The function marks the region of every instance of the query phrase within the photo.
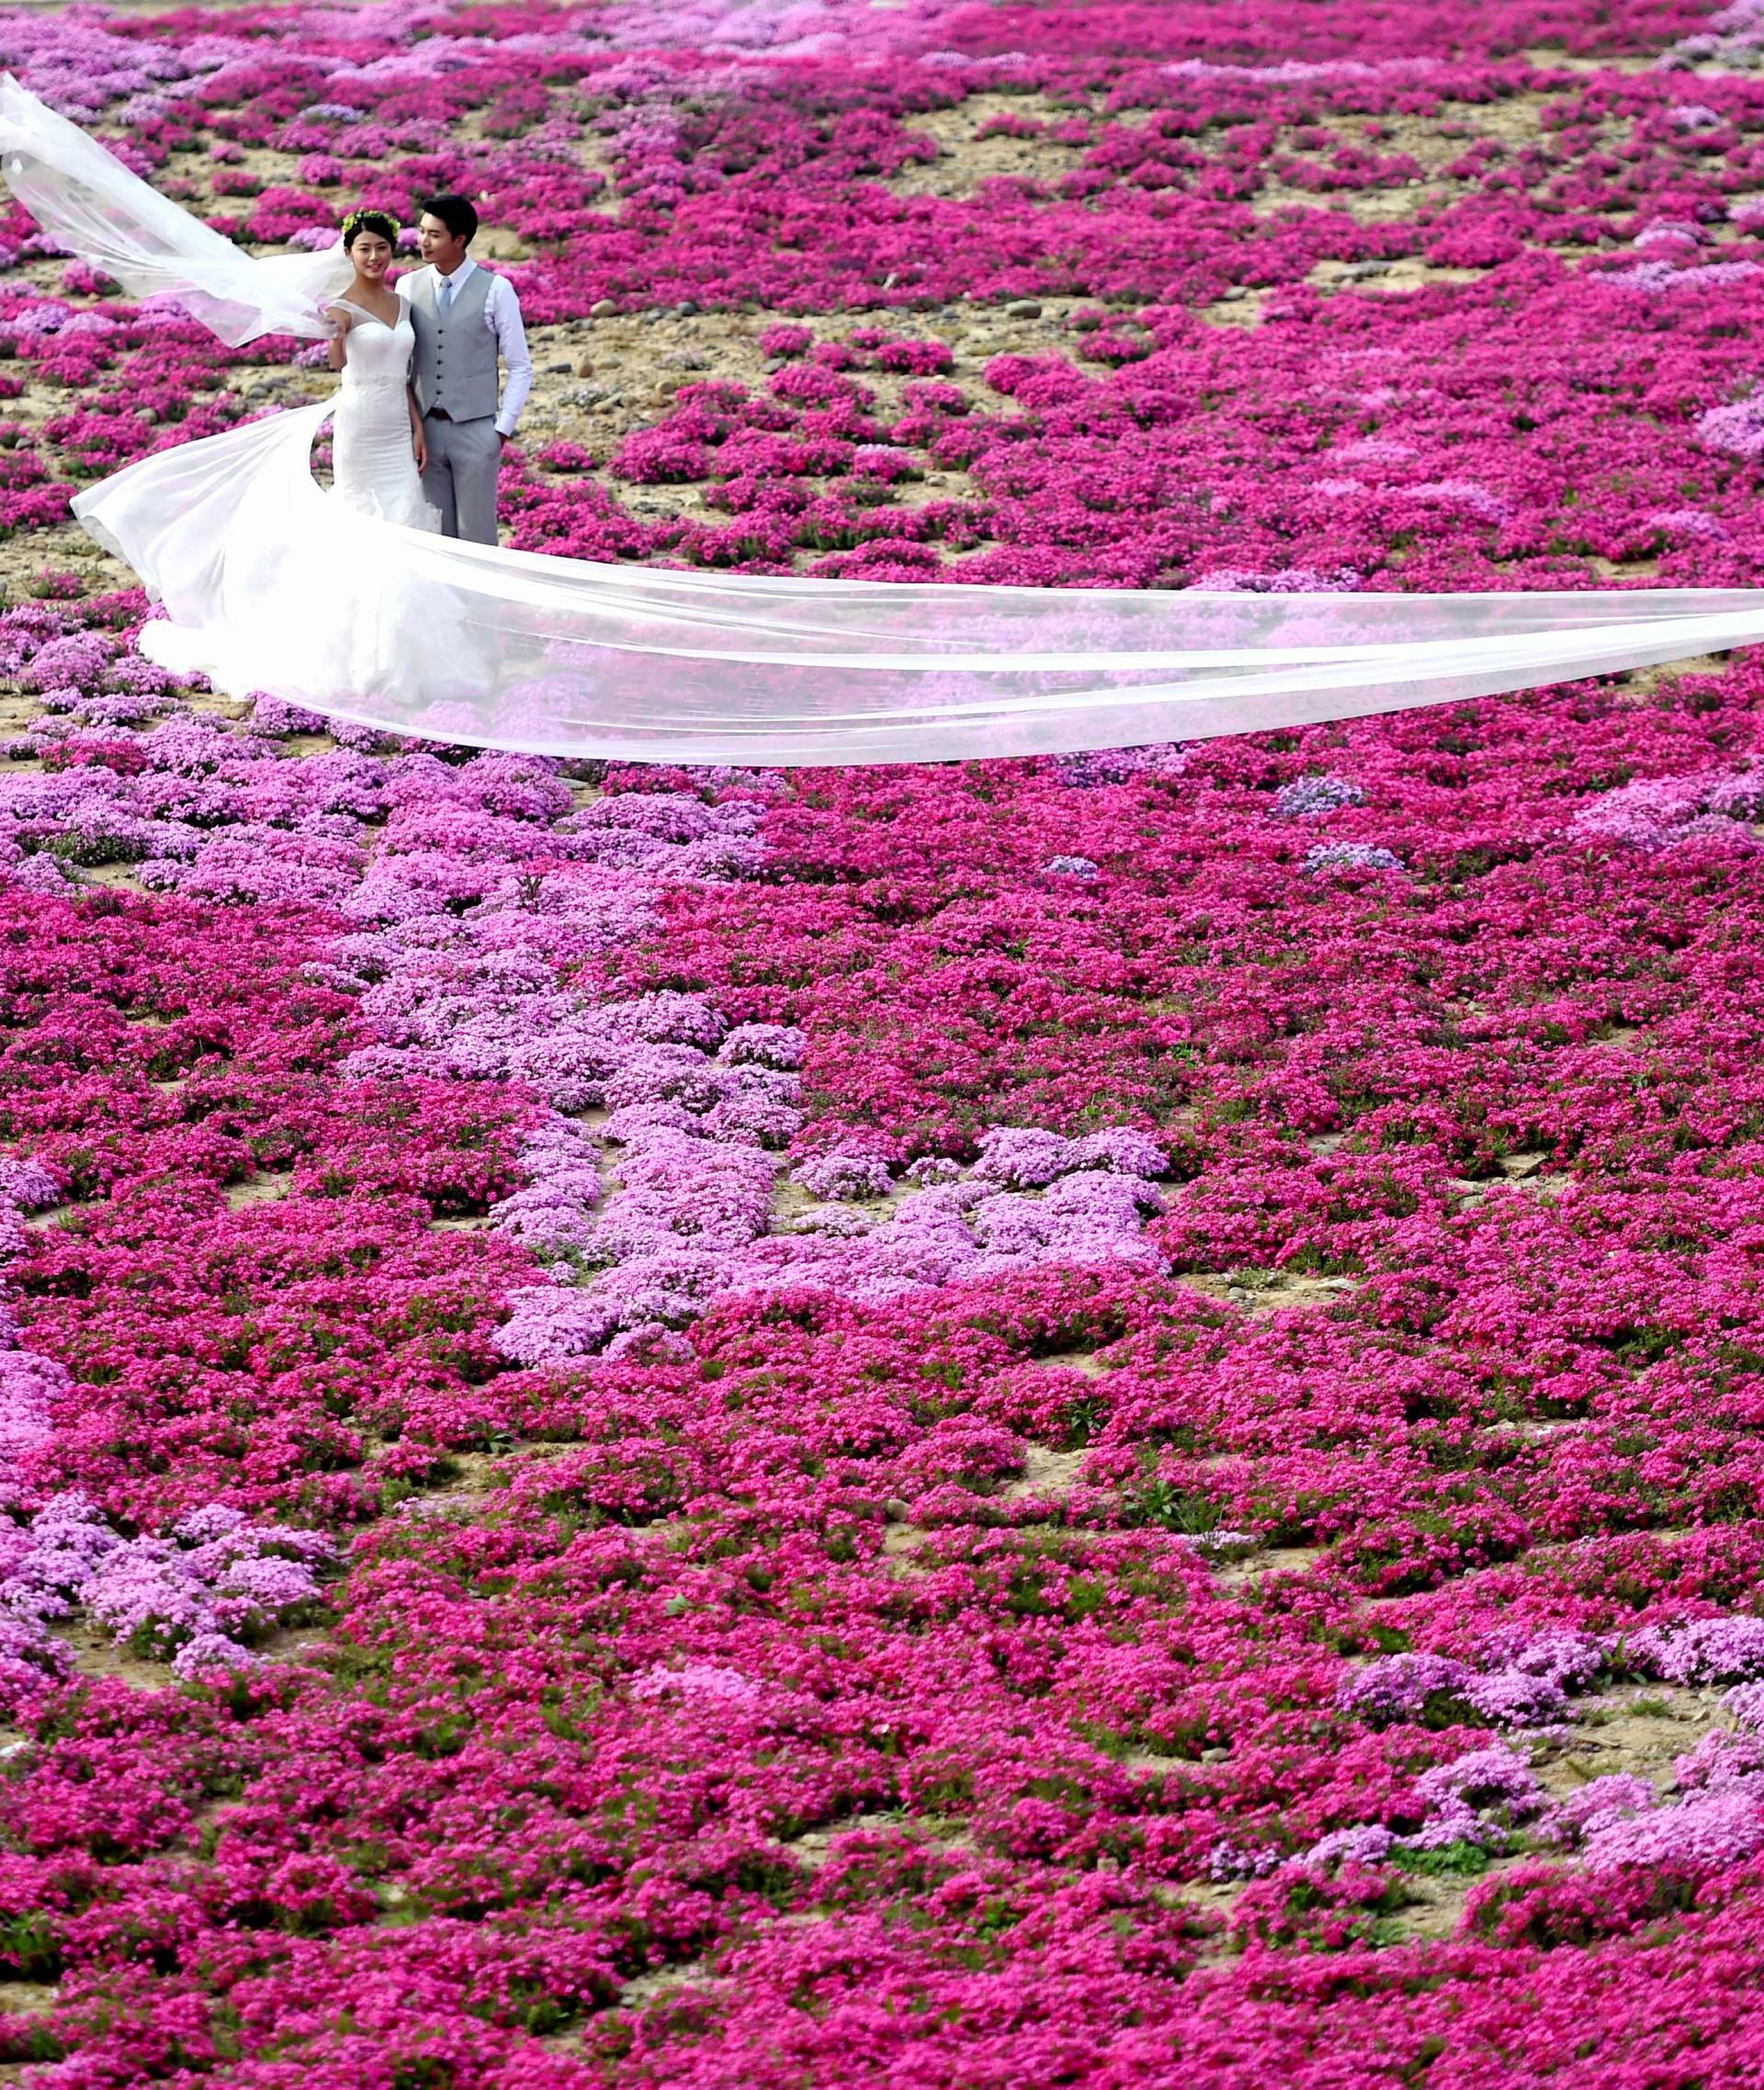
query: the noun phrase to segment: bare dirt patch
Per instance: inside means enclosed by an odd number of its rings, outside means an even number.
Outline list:
[[[1219,1562],[1215,1568],[1215,1580],[1223,1587],[1241,1590],[1252,1597],[1268,1578],[1280,1575],[1305,1573],[1328,1555],[1328,1547],[1306,1545],[1260,1548],[1245,1557]]]
[[[989,180],[1013,178],[1044,186],[1077,167],[1087,146],[1042,136],[1026,138],[997,133],[983,138],[978,133],[990,123],[1018,120],[1057,124],[1076,113],[1069,104],[1056,104],[1038,95],[978,95],[970,96],[956,106],[915,119],[905,130],[936,147],[936,158],[910,165],[887,178],[886,186],[897,194],[969,199]]]
[[[1626,1688],[1583,1708],[1578,1720],[1564,1737],[1548,1744],[1537,1768],[1544,1783],[1558,1795],[1569,1793],[1596,1778],[1625,1773],[1641,1776],[1664,1792],[1673,1782],[1673,1762],[1714,1730],[1733,1724],[1722,1707],[1723,1692],[1658,1684]]]
[[[1353,1279],[1271,1269],[1244,1267],[1216,1275],[1187,1275],[1179,1280],[1185,1287],[1244,1308],[1257,1316],[1293,1307],[1317,1307],[1335,1305],[1356,1289]]]
[[[138,1689],[158,1693],[173,1687],[175,1679],[165,1665],[140,1660],[116,1645],[101,1627],[83,1617],[65,1625],[51,1627],[54,1637],[68,1649],[76,1674],[91,1679],[118,1679]]]
[[[1062,1497],[1075,1482],[1089,1452],[1083,1449],[1061,1452],[1033,1444],[1026,1454],[1024,1474],[1001,1490],[1001,1498],[1009,1500],[1056,1498]]]
[[[257,1204],[282,1201],[288,1196],[290,1185],[288,1177],[265,1174],[258,1174],[240,1182],[227,1185],[223,1192],[229,1211],[238,1212]]]

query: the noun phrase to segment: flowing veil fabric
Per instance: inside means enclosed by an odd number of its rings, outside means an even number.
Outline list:
[[[267,333],[319,338],[326,334],[322,306],[350,281],[354,273],[339,244],[320,252],[255,260],[128,171],[103,145],[25,90],[11,74],[0,74],[0,166],[14,195],[62,246],[111,277],[137,299],[169,295],[224,342],[236,346]]]
[[[350,512],[313,480],[310,449],[332,409],[322,401],[145,458],[77,496],[74,511],[88,532],[128,562],[169,616],[141,634],[150,657],[241,694],[263,690],[322,713],[423,737],[537,752],[651,761],[809,765],[1024,755],[1216,736],[1437,704],[1640,667],[1764,640],[1764,590],[1681,590],[1442,595],[1258,594],[873,583],[607,566],[461,543]],[[322,336],[321,305],[341,287],[341,253],[254,260],[160,196],[8,77],[0,80],[0,171],[49,234],[139,296],[171,295],[231,345],[270,333]]]

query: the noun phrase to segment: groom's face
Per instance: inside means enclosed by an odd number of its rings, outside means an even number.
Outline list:
[[[418,227],[419,250],[424,262],[436,267],[445,275],[453,273],[466,258],[467,240],[452,233],[441,220],[426,211],[421,217]]]

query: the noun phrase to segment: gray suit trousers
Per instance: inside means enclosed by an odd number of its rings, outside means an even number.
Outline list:
[[[423,419],[429,463],[422,477],[425,496],[441,513],[443,533],[447,537],[490,545],[498,543],[497,498],[501,448],[492,416],[460,422],[439,420],[431,414]]]

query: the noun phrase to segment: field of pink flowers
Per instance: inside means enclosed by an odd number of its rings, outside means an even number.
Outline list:
[[[54,254],[10,205],[0,229],[0,2080],[68,2090],[818,2090],[819,2085],[1718,2090],[1764,2071],[1764,662],[1746,657],[1335,729],[1057,761],[808,774],[608,769],[424,746],[174,686],[131,649],[148,604],[65,519],[82,481],[330,383],[291,341],[232,352]],[[1764,585],[1764,6],[1679,0],[690,0],[0,13],[0,61],[254,252],[318,238],[347,206],[469,188],[532,321],[541,382],[502,487],[510,541],[562,555],[870,577],[1278,589]]]

